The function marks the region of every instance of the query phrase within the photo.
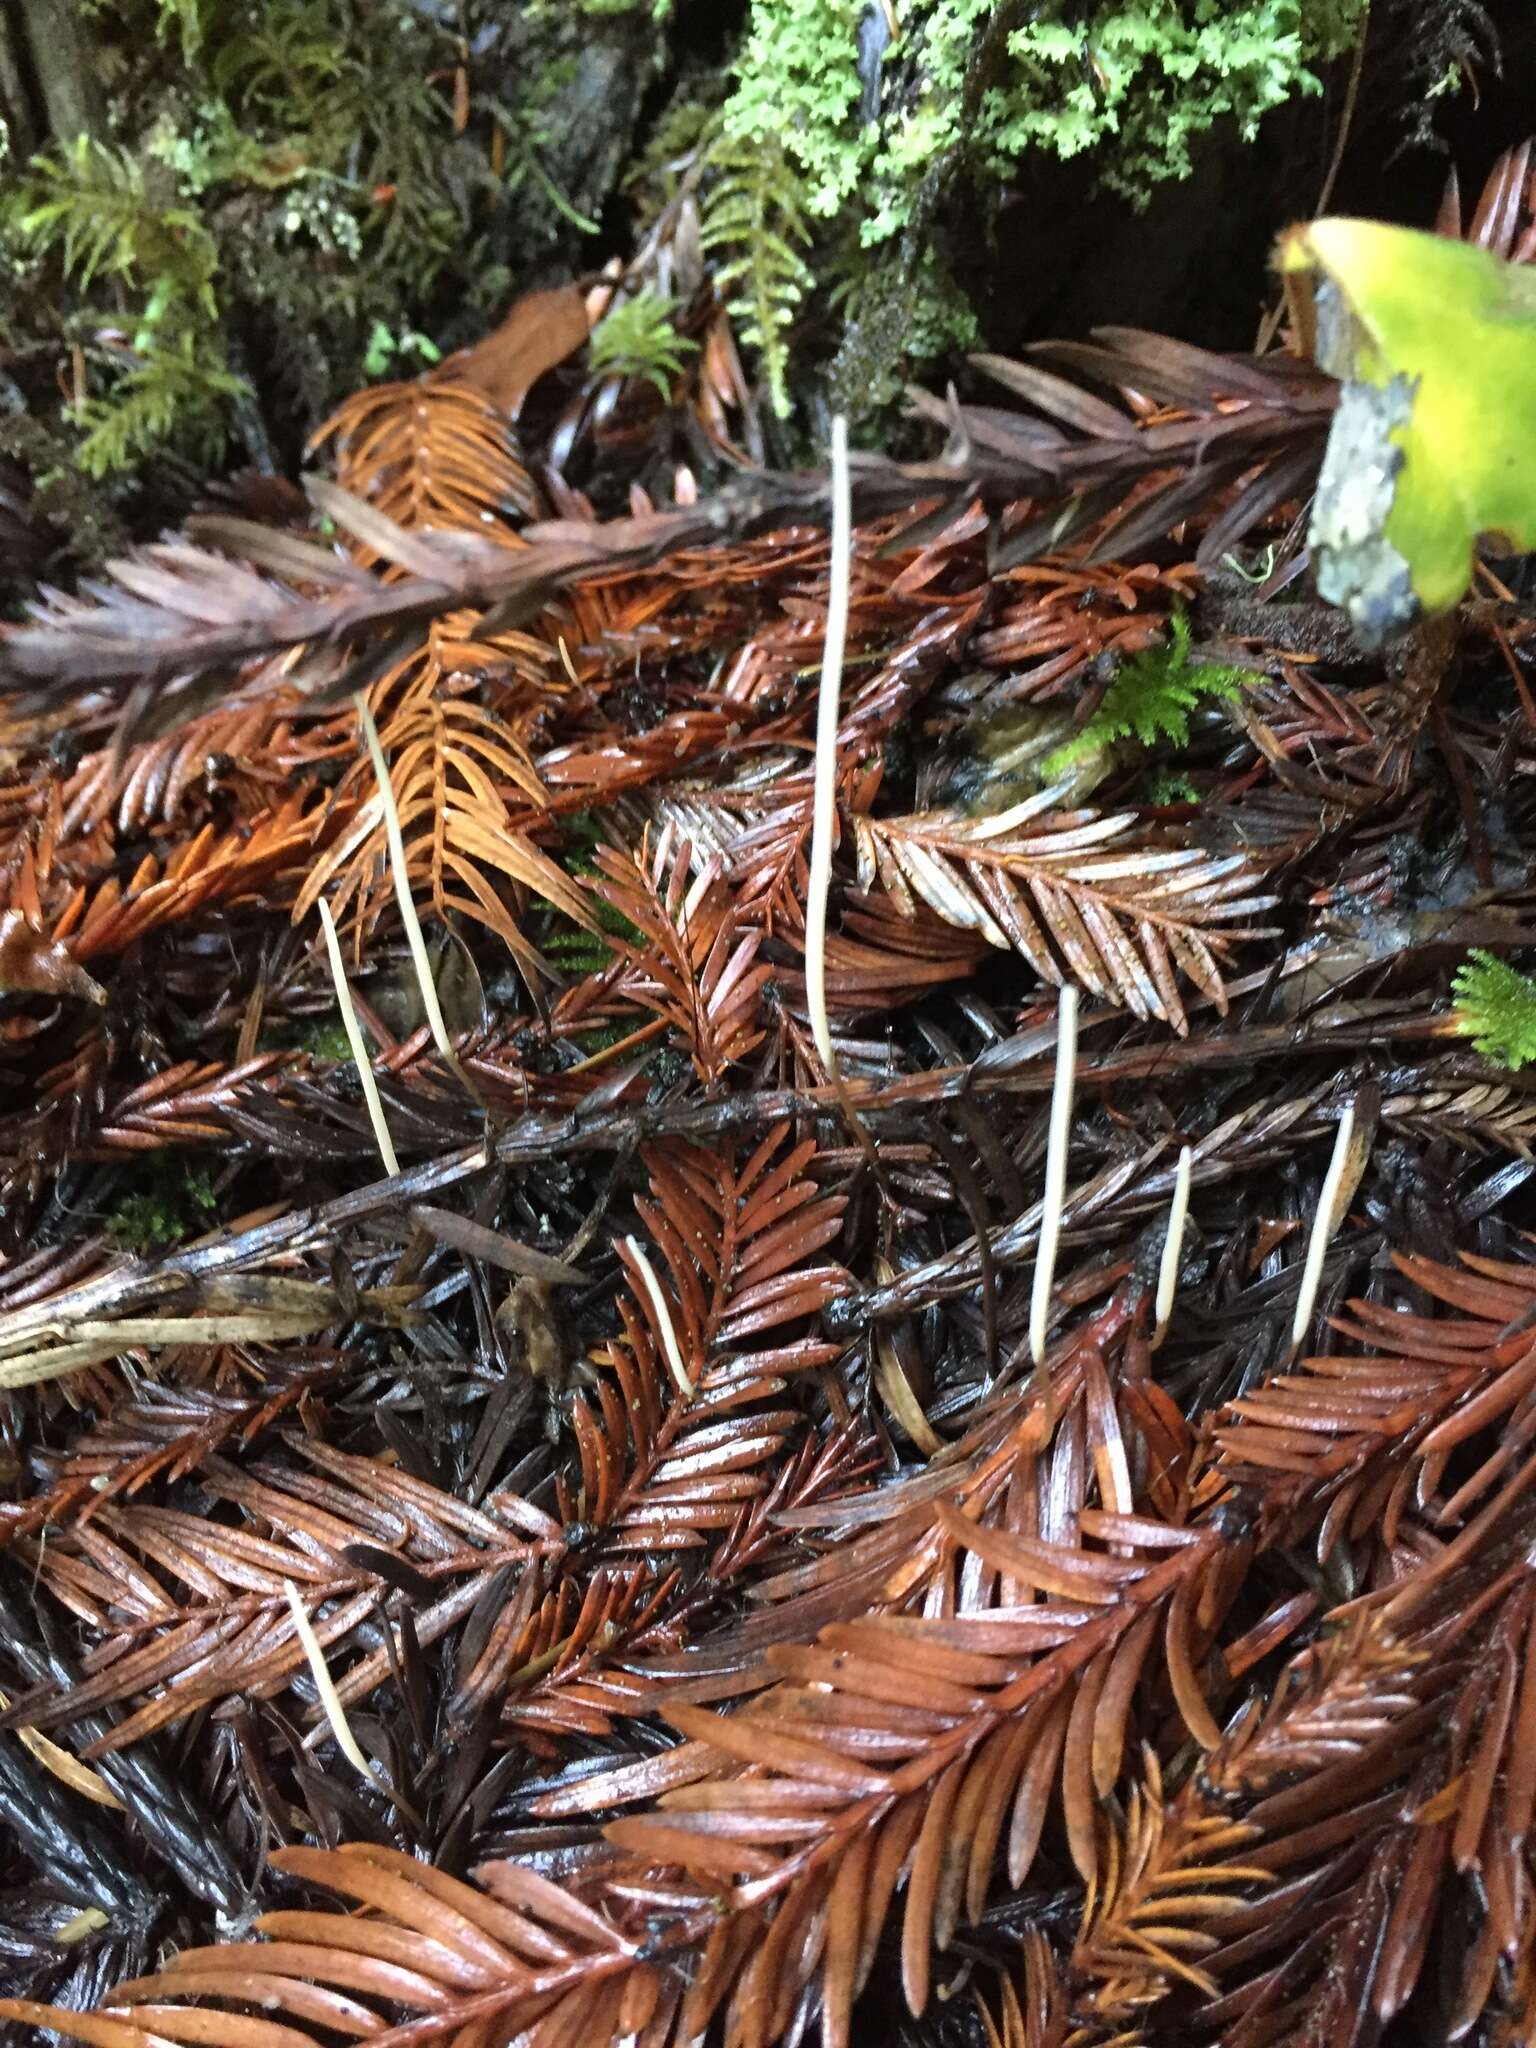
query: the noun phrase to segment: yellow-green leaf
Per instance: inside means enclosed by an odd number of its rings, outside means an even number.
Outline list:
[[[1316,359],[1346,383],[1314,505],[1311,544],[1320,591],[1347,608],[1367,643],[1413,618],[1450,609],[1468,589],[1478,535],[1499,535],[1514,549],[1536,548],[1536,273],[1462,241],[1356,219],[1330,217],[1292,231],[1280,245],[1283,270],[1318,275]]]

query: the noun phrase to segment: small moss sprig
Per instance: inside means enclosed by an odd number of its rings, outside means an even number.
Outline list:
[[[145,1255],[168,1248],[207,1226],[219,1204],[209,1168],[197,1166],[182,1169],[171,1154],[150,1155],[148,1164],[132,1173],[133,1181],[104,1220],[107,1239],[117,1249]]]
[[[646,380],[655,387],[665,402],[671,398],[672,380],[684,371],[686,356],[697,351],[697,342],[679,333],[674,322],[680,301],[649,287],[617,301],[592,332],[588,353],[593,371]]]
[[[733,134],[782,136],[804,178],[809,215],[829,220],[851,206],[867,247],[889,240],[912,220],[925,186],[939,168],[962,157],[988,179],[1011,177],[1036,152],[1066,159],[1097,149],[1106,185],[1139,207],[1157,181],[1189,175],[1196,140],[1223,120],[1251,140],[1264,114],[1296,95],[1321,93],[1317,67],[1349,47],[1364,15],[1364,0],[1200,0],[1177,7],[1164,0],[1108,0],[1092,9],[998,7],[997,0],[933,0],[901,9],[901,36],[891,56],[907,81],[880,121],[862,121],[857,32],[864,0],[754,0],[725,119]]]
[[[1536,982],[1485,950],[1473,950],[1454,976],[1452,986],[1458,1007],[1455,1016],[1456,1029],[1473,1041],[1475,1049],[1494,1064],[1514,1071],[1536,1060]]]
[[[198,211],[163,164],[83,134],[51,155],[38,156],[0,207],[0,220],[40,257],[51,256],[82,291],[110,281],[131,319],[131,343],[116,374],[96,364],[98,389],[73,405],[73,424],[81,434],[76,458],[83,472],[97,479],[130,467],[159,446],[179,438],[184,454],[211,462],[222,452],[230,407],[249,392],[225,357],[216,284],[221,252]]]
[[[1237,698],[1252,676],[1240,667],[1189,662],[1191,635],[1187,613],[1177,612],[1172,617],[1168,642],[1131,657],[1120,667],[1095,713],[1075,735],[1050,754],[1043,765],[1046,776],[1057,778],[1118,741],[1133,740],[1145,748],[1164,740],[1181,747],[1189,742],[1189,716],[1204,700]]]

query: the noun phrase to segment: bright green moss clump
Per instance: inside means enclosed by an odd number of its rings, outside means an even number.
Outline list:
[[[1251,679],[1248,671],[1230,666],[1190,661],[1191,632],[1187,613],[1174,614],[1168,642],[1134,655],[1121,665],[1093,717],[1045,761],[1044,772],[1055,777],[1121,741],[1134,741],[1145,749],[1165,740],[1181,748],[1189,743],[1191,713],[1213,699],[1236,699]]]
[[[1320,89],[1314,66],[1347,48],[1363,13],[1363,0],[1153,0],[1098,8],[1087,23],[1068,18],[1081,10],[1048,5],[1023,9],[985,0],[912,0],[901,8],[901,33],[884,55],[881,118],[862,120],[857,34],[865,0],[756,0],[724,121],[735,135],[780,136],[803,173],[808,211],[826,219],[852,208],[866,246],[888,239],[909,223],[933,169],[962,154],[977,172],[997,179],[1014,174],[1033,150],[1067,158],[1098,149],[1105,181],[1135,202],[1153,182],[1188,173],[1190,141],[1228,115],[1251,138],[1262,116],[1294,95]]]
[[[624,170],[645,90],[667,52],[672,0],[519,0],[486,14],[469,46],[455,11],[418,0],[125,0],[85,10],[90,70],[100,89],[93,132],[51,136],[33,155],[7,150],[5,80],[0,80],[0,259],[7,271],[0,349],[12,371],[0,415],[0,454],[20,459],[42,486],[83,472],[107,504],[119,486],[156,473],[174,497],[194,474],[226,458],[286,468],[325,412],[370,375],[402,373],[485,332],[519,290],[583,268],[602,207]]]
[[[780,204],[820,225],[818,276],[839,291],[848,326],[882,327],[891,282],[875,278],[899,248],[905,344],[887,360],[873,361],[865,344],[842,365],[841,384],[877,403],[889,397],[904,371],[973,337],[970,312],[931,245],[929,230],[945,191],[966,178],[983,221],[1005,180],[1026,180],[1031,156],[1096,157],[1100,182],[1139,206],[1156,183],[1189,173],[1193,141],[1225,119],[1251,140],[1263,115],[1294,96],[1320,90],[1316,67],[1346,49],[1361,25],[1365,0],[1133,0],[1133,4],[1019,6],[1008,0],[901,0],[898,36],[885,47],[874,79],[865,0],[755,0],[720,124],[721,148],[732,150],[738,178],[743,145],[781,156],[793,179]],[[757,293],[754,322],[771,389],[782,397],[789,332],[804,323],[799,294],[785,293],[767,322]]]
[[[141,1166],[131,1167],[126,1176],[127,1185],[105,1220],[105,1234],[114,1248],[146,1255],[164,1249],[207,1227],[219,1203],[207,1168],[185,1166],[172,1154],[156,1154]]]
[[[1453,980],[1456,1030],[1473,1041],[1477,1051],[1497,1066],[1516,1070],[1536,1061],[1536,982],[1485,950],[1474,950],[1457,971]]]
[[[895,39],[866,0],[752,0],[721,62],[721,14],[664,0],[503,0],[466,44],[453,12],[422,0],[127,0],[88,10],[91,71],[101,91],[92,134],[53,135],[31,160],[16,150],[0,194],[1,350],[13,366],[0,443],[48,492],[86,475],[103,503],[159,462],[173,494],[194,471],[226,458],[283,468],[330,405],[370,374],[398,374],[483,332],[516,292],[590,263],[605,205],[622,186],[652,220],[686,183],[698,241],[774,413],[811,424],[824,391],[857,417],[887,409],[915,370],[978,340],[976,315],[953,270],[982,246],[1009,183],[1028,196],[1031,162],[1088,157],[1100,182],[1138,204],[1156,183],[1187,173],[1195,140],[1222,120],[1251,137],[1265,111],[1318,87],[1317,68],[1357,34],[1365,0],[894,0]],[[653,317],[647,331],[608,329],[611,358],[665,381],[677,344]],[[638,167],[632,157],[649,85],[670,79],[674,101]]]

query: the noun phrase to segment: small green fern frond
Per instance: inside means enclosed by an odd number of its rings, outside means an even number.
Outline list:
[[[799,303],[814,280],[800,253],[812,241],[800,176],[776,136],[723,133],[708,149],[709,178],[699,238],[704,252],[724,258],[715,277],[745,343],[759,355],[772,409],[782,418],[788,414],[789,331]]]
[[[1096,712],[1079,731],[1048,757],[1043,770],[1053,779],[1117,741],[1130,739],[1147,748],[1162,740],[1181,746],[1189,742],[1189,716],[1206,699],[1238,697],[1251,676],[1244,668],[1189,662],[1190,628],[1186,613],[1173,614],[1169,642],[1131,657],[1119,669]]]
[[[185,204],[175,170],[150,154],[139,157],[83,134],[53,154],[35,157],[28,174],[0,206],[0,216],[41,254],[57,259],[70,282],[84,287],[109,278],[119,287],[131,324],[131,365],[121,377],[108,368],[107,382],[73,410],[74,423],[84,434],[77,456],[81,470],[97,479],[131,466],[173,439],[198,459],[214,459],[223,447],[228,407],[249,389],[228,367],[220,333],[220,305],[214,289],[220,250],[198,210]]]
[[[666,401],[671,397],[672,380],[685,368],[685,355],[696,352],[698,343],[678,332],[674,323],[679,300],[648,287],[615,303],[590,335],[589,358],[593,371],[648,380]]]
[[[1474,950],[1455,974],[1452,987],[1458,1006],[1455,1017],[1456,1029],[1472,1040],[1477,1051],[1497,1065],[1513,1070],[1536,1061],[1536,983],[1487,951]]]
[[[572,977],[599,973],[610,965],[615,956],[613,950],[597,937],[578,928],[553,932],[542,942],[541,951],[561,972]]]
[[[56,250],[68,274],[85,287],[101,276],[114,276],[154,297],[191,299],[211,321],[219,312],[212,287],[219,260],[217,245],[196,210],[173,203],[160,203],[151,183],[160,166],[147,167],[127,152],[82,134],[55,154],[38,156],[4,209],[16,231],[42,250]]]
[[[155,346],[106,394],[89,398],[75,410],[75,421],[85,434],[75,457],[84,473],[99,478],[131,466],[174,439],[190,455],[211,463],[221,454],[227,435],[227,408],[232,401],[248,394],[249,388],[217,355],[203,348],[201,335],[185,333]]]
[[[238,30],[223,37],[212,64],[213,82],[223,96],[249,113],[262,108],[303,127],[314,110],[314,96],[341,76],[347,53],[337,33],[337,23],[312,0],[274,0],[274,4],[251,11]]]

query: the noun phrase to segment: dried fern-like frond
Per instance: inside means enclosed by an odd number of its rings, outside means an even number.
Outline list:
[[[210,824],[169,854],[164,869],[153,855],[147,856],[125,886],[113,878],[91,892],[82,886],[73,892],[54,923],[53,938],[78,962],[118,952],[165,924],[188,920],[210,905],[236,901],[268,886],[299,863],[314,844],[319,820],[314,803],[292,796],[276,809],[255,817],[244,836],[222,835]]]
[[[707,860],[696,878],[691,877],[692,850],[687,841],[678,841],[669,825],[652,849],[647,838],[633,856],[603,847],[595,854],[600,894],[639,934],[643,944],[632,944],[621,935],[613,942],[627,965],[614,990],[669,1023],[684,1039],[701,1079],[712,1084],[763,1041],[764,1032],[758,1020],[761,997],[773,970],[756,962],[763,934],[747,928],[717,855]]]
[[[512,798],[543,808],[547,793],[514,729],[483,701],[469,701],[469,686],[506,693],[507,680],[539,686],[550,651],[514,630],[477,637],[473,614],[450,614],[430,621],[422,644],[375,682],[370,691],[405,846],[408,880],[445,924],[453,911],[496,932],[530,979],[548,972],[521,932],[518,915],[529,891],[536,891],[582,925],[594,924],[584,896],[560,867],[510,824]],[[315,444],[335,443],[340,481],[407,532],[457,531],[516,550],[512,519],[541,509],[531,479],[516,456],[510,425],[482,392],[456,375],[435,373],[415,382],[359,392],[321,428]],[[354,908],[359,941],[389,900],[382,805],[370,801],[353,832],[314,870],[295,907],[297,918],[335,890],[335,909]],[[359,560],[373,568],[380,556],[360,535]],[[509,905],[496,882],[513,889]]]
[[[786,1375],[827,1363],[838,1347],[808,1336],[763,1346],[757,1339],[801,1323],[848,1287],[848,1274],[836,1263],[809,1263],[840,1231],[844,1199],[821,1192],[806,1171],[816,1150],[810,1141],[786,1147],[787,1129],[778,1124],[742,1159],[733,1151],[672,1144],[647,1149],[651,1191],[636,1207],[661,1256],[665,1287],[658,1300],[630,1259],[633,1298],[620,1298],[624,1333],[603,1355],[614,1380],[604,1380],[595,1415],[579,1395],[573,1412],[581,1461],[581,1519],[609,1532],[609,1546],[639,1552],[700,1546],[708,1530],[729,1528],[767,1482],[756,1473],[800,1419],[792,1408],[763,1406],[784,1392]],[[689,1392],[663,1392],[669,1323]]]
[[[1036,1589],[1036,1603],[968,1611],[949,1619],[908,1614],[829,1627],[810,1645],[768,1649],[779,1683],[747,1709],[723,1716],[680,1705],[666,1711],[686,1741],[668,1755],[665,1782],[647,1787],[643,1765],[540,1800],[551,1814],[656,1795],[652,1813],[609,1824],[608,1840],[649,1865],[680,1865],[698,1882],[734,1874],[737,1911],[753,1914],[777,1901],[765,1941],[754,1938],[729,2000],[738,2025],[754,2011],[773,2016],[759,2037],[772,2040],[803,1995],[821,2006],[824,2039],[846,2045],[852,2001],[865,1981],[900,1872],[910,1856],[902,1944],[903,1992],[914,2015],[928,2005],[933,1957],[986,1893],[998,1844],[1006,1837],[1010,1883],[1024,1883],[1059,1783],[1072,1855],[1094,1867],[1094,1788],[1114,1783],[1134,1685],[1161,1623],[1180,1636],[1216,1553],[1207,1540],[1183,1534],[1173,1556],[1158,1561],[1012,1537],[944,1511],[947,1540],[977,1553],[1009,1587]],[[829,1930],[825,1951],[803,1937],[822,1912]]]
[[[917,392],[908,395],[920,416],[964,433],[977,448],[1032,469],[1035,480],[1020,487],[1040,510],[1000,547],[996,567],[1008,570],[1091,532],[1090,563],[1128,556],[1189,518],[1206,518],[1196,562],[1213,564],[1287,500],[1306,493],[1316,476],[1338,389],[1331,378],[1289,357],[1220,356],[1170,338],[1120,326],[1096,329],[1091,343],[1038,343],[1026,362],[979,354],[975,366],[1046,418],[1011,418],[994,407],[968,407]],[[1043,366],[1046,362],[1075,373],[1121,396],[1125,410]]]
[[[1229,1404],[1215,1422],[1215,1478],[1235,1485],[1281,1525],[1299,1529],[1326,1517],[1325,1547],[1349,1532],[1377,1525],[1390,1544],[1412,1496],[1440,1522],[1454,1521],[1479,1499],[1499,1469],[1497,1457],[1465,1473],[1450,1498],[1441,1500],[1438,1491],[1452,1455],[1512,1414],[1522,1415],[1536,1403],[1536,1348],[1529,1321],[1536,1302],[1536,1269],[1464,1253],[1460,1269],[1416,1255],[1393,1255],[1402,1277],[1457,1314],[1426,1316],[1377,1301],[1353,1300],[1333,1328],[1363,1346],[1359,1352],[1308,1358]]]
[[[1139,2015],[1156,2004],[1178,1983],[1214,1997],[1217,1985],[1198,1960],[1219,1946],[1218,1933],[1184,1924],[1196,1914],[1217,1924],[1245,1885],[1268,1880],[1268,1870],[1239,1860],[1242,1851],[1259,1837],[1260,1829],[1215,1810],[1181,1818],[1183,1826],[1171,1825],[1164,1810],[1161,1770],[1155,1752],[1144,1753],[1142,1779],[1130,1793],[1124,1827],[1106,1860],[1108,1882],[1089,1896],[1084,1922],[1070,1965],[1087,1987],[1077,2007],[1111,2032],[1133,2026]]]
[[[464,2048],[491,2038],[486,2028],[536,2022],[556,2012],[570,2039],[603,2040],[655,2022],[668,1990],[661,1969],[640,1959],[642,1943],[584,1904],[576,1894],[513,1862],[482,1865],[469,1885],[390,1848],[355,1843],[339,1849],[286,1848],[273,1852],[273,1867],[368,1909],[365,1914],[285,1909],[259,1916],[252,1931],[266,1939],[182,1951],[159,1974],[117,1986],[110,2013],[81,2016],[12,2000],[0,2002],[3,2018],[48,2025],[104,2048],[132,2048],[171,2029],[181,2038],[204,2038],[196,2014],[215,2015],[231,2048],[306,2048],[336,2028],[401,2048],[411,2038],[451,2039]],[[416,2024],[392,2028],[385,2015],[402,2007]],[[257,2019],[242,2010],[252,2004],[284,2020]]]
[[[635,1203],[662,1271],[644,1274],[629,1243],[621,1248],[633,1291],[619,1303],[624,1333],[600,1352],[597,1394],[573,1397],[572,1418],[579,1454],[579,1493],[561,1484],[561,1509],[599,1537],[581,1603],[581,1619],[608,1612],[610,1645],[648,1628],[664,1643],[680,1588],[623,1562],[687,1557],[694,1600],[740,1571],[776,1535],[771,1514],[820,1497],[833,1474],[852,1465],[862,1436],[840,1431],[824,1446],[808,1433],[788,1391],[796,1377],[827,1367],[839,1347],[799,1330],[849,1285],[843,1267],[818,1257],[843,1227],[844,1197],[820,1191],[808,1172],[816,1148],[779,1125],[750,1150],[666,1142],[645,1148],[650,1194]],[[650,1712],[659,1683],[628,1660],[589,1672],[589,1626],[566,1642],[549,1680],[509,1695],[503,1717],[519,1729],[603,1731],[613,1718]],[[626,1585],[635,1589],[624,1610],[604,1608]],[[579,1583],[578,1567],[567,1573],[560,1592]],[[678,1356],[667,1362],[668,1332]]]
[[[300,1440],[296,1445],[310,1473],[262,1461],[247,1473],[213,1454],[201,1460],[202,1488],[242,1519],[231,1522],[136,1502],[103,1502],[92,1516],[36,1545],[22,1538],[16,1548],[38,1581],[94,1638],[81,1683],[67,1691],[30,1695],[9,1709],[13,1720],[40,1727],[64,1726],[102,1708],[128,1704],[135,1710],[95,1747],[113,1751],[236,1691],[266,1697],[282,1691],[308,1667],[285,1593],[294,1584],[313,1611],[316,1636],[331,1660],[347,1655],[389,1589],[371,1562],[381,1550],[433,1591],[412,1617],[417,1641],[430,1644],[463,1618],[505,1566],[526,1567],[537,1553],[528,1536],[555,1537],[554,1525],[535,1510],[502,1496],[487,1509],[471,1508],[427,1483],[373,1461]],[[389,1680],[395,1667],[385,1649],[363,1650],[338,1675],[338,1696],[348,1706]]]
[[[1133,815],[1055,810],[1065,788],[1052,788],[988,819],[945,810],[890,820],[860,815],[852,819],[862,888],[880,886],[907,916],[920,901],[950,923],[979,933],[990,945],[1017,950],[1044,980],[1054,985],[1073,978],[1090,992],[1188,1032],[1188,1016],[1176,982],[1185,976],[1223,1012],[1227,1004],[1221,962],[1237,941],[1261,935],[1257,927],[1217,930],[1271,907],[1276,898],[1259,890],[1264,868],[1248,854],[1211,855],[1193,847],[1149,844]]]
[[[1210,1962],[1221,1951],[1224,1934],[1254,1922],[1251,1894],[1274,1883],[1275,1865],[1264,1857],[1267,1826],[1284,1827],[1282,1802],[1266,1807],[1262,1795],[1271,1784],[1298,1776],[1316,1786],[1309,1812],[1326,1811],[1329,1788],[1338,1806],[1364,1805],[1381,1780],[1360,1764],[1390,1741],[1420,1704],[1410,1680],[1422,1657],[1412,1642],[1366,1624],[1338,1635],[1320,1651],[1303,1653],[1266,1711],[1241,1717],[1175,1799],[1165,1803],[1160,1766],[1150,1753],[1121,1829],[1106,1847],[1107,1882],[1085,1900],[1083,1922],[1068,1966],[1080,1984],[1075,2009],[1094,2024],[1094,2041],[1139,2022],[1176,1989],[1188,1985],[1213,2000],[1219,1987]],[[1407,1768],[1406,1746],[1392,1768]]]
[[[598,928],[585,894],[561,866],[511,823],[514,793],[540,806],[548,799],[532,763],[504,721],[480,704],[447,692],[436,624],[425,646],[379,683],[375,694],[392,697],[394,707],[381,734],[405,847],[408,880],[445,924],[454,912],[495,932],[530,978],[548,971],[518,926],[517,911],[533,892],[588,929]],[[381,802],[376,792],[363,800],[352,827],[311,869],[295,900],[294,917],[301,920],[324,894],[339,912],[350,913],[359,934],[372,925],[390,899],[392,884],[383,856],[386,834]],[[362,797],[371,771],[360,763],[353,776]],[[510,903],[501,891],[510,884]]]
[[[412,382],[375,385],[358,392],[334,412],[311,439],[309,453],[333,447],[339,482],[410,532],[435,529],[475,531],[490,520],[535,519],[542,509],[533,481],[518,457],[505,417],[480,389],[445,369]]]
[[[65,686],[128,679],[155,683],[307,643],[339,639],[361,630],[400,627],[433,617],[476,592],[504,561],[504,551],[482,543],[420,539],[412,551],[413,575],[391,588],[334,550],[237,520],[211,517],[196,529],[214,543],[245,556],[242,562],[185,541],[156,544],[107,566],[112,583],[90,585],[87,599],[45,593],[36,624],[10,632],[3,641],[3,665],[13,677]],[[358,505],[349,508],[381,551],[398,560],[403,534]],[[334,498],[327,501],[333,513],[346,509]]]
[[[1469,1152],[1505,1151],[1524,1159],[1536,1151],[1536,1097],[1528,1082],[1493,1081],[1468,1075],[1463,1061],[1432,1062],[1417,1073],[1401,1073],[1398,1088],[1383,1100],[1382,1117],[1417,1136],[1441,1138]]]
[[[1532,165],[1533,143],[1528,140],[1500,155],[1489,172],[1469,219],[1464,219],[1458,179],[1452,169],[1435,225],[1437,232],[1487,248],[1504,260],[1516,263],[1536,262],[1536,171]]]
[[[1199,2038],[1242,2044],[1277,2038],[1277,2030],[1346,2043],[1372,2039],[1409,2004],[1424,1967],[1437,1918],[1463,1878],[1461,1931],[1446,1962],[1464,2032],[1493,1999],[1498,1961],[1513,1952],[1518,1897],[1528,1880],[1522,1855],[1536,1781],[1524,1754],[1536,1728],[1532,1657],[1536,1597],[1528,1557],[1530,1513],[1520,1500],[1536,1471],[1527,1459],[1483,1520],[1486,1549],[1458,1543],[1354,1606],[1340,1626],[1292,1659],[1267,1701],[1251,1700],[1175,1796],[1165,1801],[1155,1760],[1107,1859],[1111,1884],[1089,1898],[1069,1968],[1080,1984],[1074,2008],[1093,2022],[1093,2042],[1133,2023],[1155,2040],[1148,2016],[1188,1984],[1207,1999],[1195,2014]],[[1172,2022],[1169,2040],[1191,2039],[1187,2020]]]
[[[112,582],[92,584],[85,599],[46,593],[33,625],[8,630],[0,640],[0,669],[18,682],[61,687],[131,680],[154,685],[308,643],[320,645],[418,628],[454,612],[511,607],[527,613],[572,579],[634,565],[716,536],[722,517],[697,509],[650,513],[597,525],[547,521],[529,529],[520,548],[473,531],[411,533],[337,486],[312,480],[308,489],[317,509],[363,548],[407,573],[391,583],[337,552],[246,521],[213,515],[192,522],[193,542],[164,542],[107,565]]]
[[[129,746],[118,763],[110,747],[86,755],[58,793],[60,812],[54,840],[62,848],[89,832],[100,819],[109,816],[118,835],[131,835],[176,822],[232,793],[248,816],[286,794],[295,772],[309,772],[351,753],[345,714],[307,711],[299,689],[272,685],[270,678],[256,683],[250,696],[238,688],[231,702]]]
[[[0,1548],[45,1526],[56,1529],[89,1517],[103,1505],[131,1498],[159,1480],[170,1482],[196,1471],[205,1459],[250,1443],[341,1370],[340,1354],[315,1350],[257,1367],[250,1352],[213,1353],[208,1385],[161,1385],[142,1381],[126,1389],[92,1428],[71,1444],[69,1457],[58,1466],[53,1484],[23,1501],[6,1503],[0,1514]],[[220,1368],[227,1364],[243,1378],[261,1370],[268,1382],[249,1394],[229,1389]]]

